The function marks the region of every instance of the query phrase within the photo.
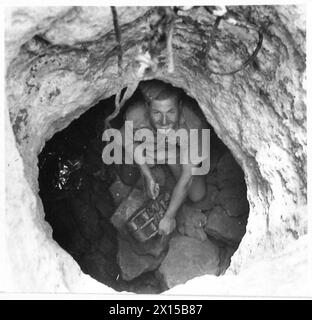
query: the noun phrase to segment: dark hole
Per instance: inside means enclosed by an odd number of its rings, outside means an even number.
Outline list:
[[[149,240],[149,244],[140,246],[133,237],[130,244],[110,221],[125,194],[131,187],[126,185],[120,180],[115,165],[106,165],[102,160],[102,152],[105,145],[102,139],[105,118],[114,110],[114,96],[98,103],[73,122],[65,129],[55,134],[46,144],[39,156],[39,193],[43,203],[46,221],[53,227],[53,239],[77,261],[83,272],[118,291],[130,291],[140,293],[159,293],[170,287],[164,276],[164,270],[160,271],[160,267],[171,248],[168,244],[157,254],[153,244],[158,245],[156,238]],[[230,258],[237,248],[245,232],[249,210],[243,172],[227,148],[217,136],[211,126],[207,124],[210,129],[211,153],[210,171],[205,178],[208,196],[195,204],[188,199],[185,201],[186,215],[177,215],[177,227],[172,236],[184,241],[184,256],[174,258],[178,269],[165,271],[177,278],[181,277],[181,282],[199,275],[192,265],[192,245],[204,243],[214,248],[215,258],[210,251],[207,256],[200,254],[207,268],[207,273],[222,275],[230,264]],[[138,90],[115,119],[111,123],[112,127],[119,128],[123,125],[125,112],[129,105],[141,96]],[[166,165],[161,165],[166,181],[174,181],[169,169]],[[205,119],[198,105],[194,111],[201,119]],[[183,274],[179,274],[178,264],[183,265]],[[209,259],[213,259],[217,267],[209,265]],[[136,272],[136,262],[143,271]],[[152,226],[144,232],[154,232]],[[188,249],[191,256],[187,259]],[[123,253],[118,257],[118,250]],[[203,217],[202,225],[198,224]],[[180,245],[176,242],[177,251]]]

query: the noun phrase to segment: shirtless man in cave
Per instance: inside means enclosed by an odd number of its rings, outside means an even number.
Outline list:
[[[163,132],[167,132],[183,128],[187,130],[194,129],[200,130],[206,128],[205,120],[201,119],[193,110],[197,107],[188,100],[181,98],[180,90],[175,88],[169,84],[156,80],[149,80],[141,83],[140,87],[144,100],[137,101],[130,106],[126,112],[125,121],[133,121],[133,127],[135,131],[142,128],[147,128],[155,132],[160,128]],[[158,151],[157,160],[162,157],[166,164],[168,165],[176,180],[176,183],[172,193],[169,205],[165,214],[159,224],[159,234],[164,235],[168,235],[175,229],[176,225],[175,217],[178,210],[188,195],[190,201],[197,202],[204,198],[206,194],[205,175],[194,175],[192,169],[202,164],[189,161],[181,163],[178,158],[175,164],[168,163],[168,154],[164,152],[162,156],[160,149]],[[149,164],[138,164],[137,158],[133,157],[136,165],[121,165],[119,172],[121,178],[125,183],[134,185],[138,179],[129,179],[129,177],[139,177],[134,171],[139,169],[145,180],[149,197],[155,199],[159,193],[159,187],[154,178]],[[178,143],[177,146],[183,153],[177,152],[177,154],[184,155],[183,145]],[[198,146],[198,150],[201,150],[201,140],[199,140]],[[124,136],[125,127],[122,127],[121,131]],[[127,145],[123,144],[124,149],[127,153]],[[188,148],[185,156],[189,158]],[[155,153],[146,156],[155,157]]]

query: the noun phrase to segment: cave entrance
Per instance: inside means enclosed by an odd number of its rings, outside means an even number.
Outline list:
[[[54,135],[46,144],[39,156],[39,192],[44,208],[46,221],[50,224],[53,230],[53,239],[76,260],[83,272],[118,291],[129,291],[139,293],[160,293],[169,288],[198,276],[206,274],[222,275],[230,264],[230,258],[237,249],[245,232],[249,211],[246,186],[243,172],[228,149],[218,137],[210,125],[206,123],[210,131],[210,172],[205,176],[206,194],[202,200],[196,202],[186,199],[176,215],[177,228],[166,241],[157,236],[146,242],[139,244],[136,239],[128,240],[112,221],[120,207],[129,208],[143,193],[139,183],[135,188],[120,178],[119,170],[114,164],[106,165],[102,159],[102,152],[105,145],[102,139],[105,119],[114,111],[115,95],[100,102],[71,123],[68,127]],[[153,171],[163,183],[173,190],[176,180],[167,165],[157,165]],[[137,90],[116,118],[111,121],[112,128],[119,128],[124,124],[125,113],[132,102],[141,98],[141,92]],[[205,118],[198,104],[184,93],[183,99],[191,101],[195,112],[201,119]]]

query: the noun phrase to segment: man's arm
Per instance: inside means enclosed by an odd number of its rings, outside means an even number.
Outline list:
[[[173,191],[171,198],[170,203],[164,216],[159,225],[159,233],[166,235],[170,234],[174,229],[176,225],[175,217],[179,208],[185,199],[187,195],[193,179],[192,172],[193,165],[187,164],[182,164],[182,172],[180,177]]]
[[[155,199],[158,197],[159,193],[159,186],[155,181],[152,174],[150,167],[145,163],[142,164],[142,160],[140,157],[140,152],[138,155],[134,152],[134,161],[139,168],[144,178],[146,183],[147,191],[149,197]],[[124,146],[125,150],[125,152],[133,152],[133,150],[141,144],[134,142],[133,145],[133,149],[128,147],[129,146]]]

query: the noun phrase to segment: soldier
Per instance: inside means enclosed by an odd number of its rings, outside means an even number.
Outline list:
[[[126,121],[133,121],[133,125],[134,131],[140,129],[146,128],[151,130],[155,133],[162,132],[165,138],[169,134],[171,130],[186,129],[188,133],[192,129],[196,129],[200,130],[206,128],[206,122],[202,119],[193,111],[196,105],[181,95],[180,90],[170,85],[158,80],[149,80],[141,83],[140,88],[144,99],[137,101],[130,106],[126,113]],[[164,216],[159,224],[159,234],[164,235],[168,235],[175,229],[176,225],[175,217],[179,208],[187,196],[194,202],[200,201],[206,195],[206,187],[204,175],[193,175],[192,169],[200,166],[200,164],[190,160],[189,149],[181,140],[174,146],[179,150],[176,154],[178,155],[175,161],[170,160],[170,154],[163,149],[159,148],[153,153],[154,141],[152,148],[146,148],[146,159],[155,160],[154,163],[164,163],[168,165],[176,180],[176,184],[173,190],[168,208]],[[138,176],[138,167],[145,180],[149,197],[156,199],[159,193],[159,186],[152,175],[150,163],[154,161],[147,161],[143,164],[139,164],[138,156],[134,156],[134,161],[137,167],[130,165],[121,165],[120,175],[122,180],[128,184],[135,184]],[[128,150],[128,146],[123,144],[126,152],[133,152],[133,150]],[[201,139],[199,139],[198,150],[201,150]],[[121,130],[123,136],[125,133],[125,126]],[[166,145],[168,149],[168,140],[166,140]],[[180,161],[182,157],[185,161]]]

